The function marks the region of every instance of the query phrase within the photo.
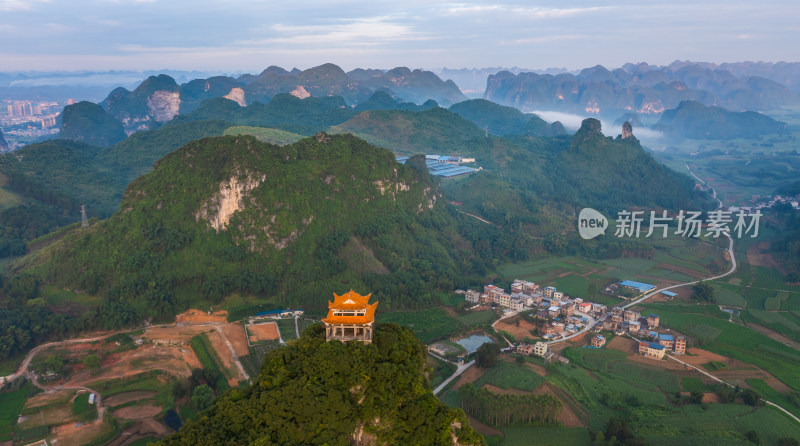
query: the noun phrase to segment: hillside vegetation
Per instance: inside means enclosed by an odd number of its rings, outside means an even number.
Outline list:
[[[359,444],[398,445],[402,444],[471,445],[485,444],[483,438],[472,429],[462,411],[451,409],[437,400],[424,376],[426,365],[426,350],[409,329],[392,324],[377,325],[372,344],[325,342],[323,329],[319,324],[309,328],[300,339],[286,347],[274,350],[267,354],[259,376],[247,390],[232,390],[217,400],[211,408],[186,425],[176,434],[162,440],[162,445],[277,444],[286,445],[307,444],[346,445],[357,439]]]

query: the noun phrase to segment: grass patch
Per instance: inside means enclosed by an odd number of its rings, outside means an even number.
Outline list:
[[[19,414],[29,396],[38,392],[37,388],[33,386],[30,382],[26,381],[22,386],[14,390],[0,392],[0,435],[9,434],[14,431]]]
[[[282,339],[285,341],[297,339],[295,323],[294,318],[289,319],[277,319],[276,322]]]
[[[216,389],[220,392],[223,392],[229,388],[223,369],[221,361],[217,358],[208,338],[204,333],[191,338],[190,344],[192,349],[195,353],[203,368],[207,370],[213,370],[219,372],[219,376],[215,384]]]
[[[253,136],[260,141],[278,145],[287,145],[298,141],[305,137],[302,135],[274,128],[243,126],[233,126],[226,129],[222,135],[249,135]]]
[[[481,387],[486,384],[489,384],[504,389],[516,389],[526,391],[532,391],[539,387],[545,379],[524,365],[513,364],[505,361],[498,361],[495,366],[486,370],[482,376],[475,383],[475,387]]]
[[[421,341],[428,344],[435,340],[446,338],[454,334],[463,328],[462,324],[456,319],[451,316],[441,308],[433,308],[424,310],[409,312],[379,313],[377,317],[379,322],[390,322],[410,328]]]
[[[427,366],[431,368],[431,372],[429,376],[430,380],[430,387],[435,388],[456,371],[457,367],[455,364],[441,360],[430,355],[427,355]]]
[[[684,392],[693,392],[695,391],[705,393],[709,391],[708,387],[698,378],[690,377],[682,377],[681,380],[681,386]]]
[[[800,407],[794,404],[787,399],[780,393],[771,387],[762,379],[746,379],[745,382],[752,388],[760,393],[763,398],[781,406],[782,407],[792,413],[796,416],[800,417]]]
[[[19,441],[28,442],[32,440],[42,439],[49,435],[50,431],[49,426],[44,425],[42,426],[38,426],[26,429],[19,430],[14,433],[14,440]]]
[[[707,369],[705,370],[712,371],[726,370],[729,367],[725,364],[719,361],[712,361],[707,363],[703,364],[703,367]]]
[[[457,317],[457,318],[463,325],[470,326],[478,326],[491,324],[498,317],[496,312],[491,310],[485,310],[479,311],[466,313]]]
[[[89,404],[89,398],[91,394],[88,392],[82,392],[73,399],[72,408],[72,413],[80,420],[85,422],[94,421],[97,417],[97,405],[93,403]]]
[[[574,428],[537,426],[535,427],[510,427],[500,429],[504,434],[504,438],[496,445],[505,446],[531,446],[564,445],[579,446],[591,444],[589,432],[586,428]]]

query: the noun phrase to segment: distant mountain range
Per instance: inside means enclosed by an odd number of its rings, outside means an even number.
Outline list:
[[[502,72],[489,76],[484,97],[495,102],[516,107],[522,110],[554,110],[593,115],[614,116],[628,112],[647,114],[658,114],[668,109],[677,107],[682,101],[693,100],[708,106],[720,106],[736,111],[750,110],[754,111],[767,110],[800,103],[800,95],[778,82],[759,76],[738,76],[722,68],[714,68],[701,64],[676,64],[656,69],[645,64],[634,65],[628,64],[612,71],[600,66],[585,69],[576,75],[565,73],[554,75],[530,73],[513,74],[508,72]]]
[[[204,101],[217,98],[228,98],[241,106],[257,102],[266,103],[273,97],[280,94],[290,94],[299,98],[338,96],[344,99],[343,107],[352,107],[371,98],[375,92],[381,91],[396,99],[413,103],[422,103],[430,99],[446,106],[467,99],[453,81],[444,81],[431,72],[398,67],[387,71],[358,69],[347,73],[334,64],[326,64],[301,71],[296,69],[289,71],[279,67],[271,66],[258,75],[245,74],[236,78],[221,76],[195,80],[179,85],[168,75],[151,76],[132,91],[121,87],[114,90],[100,105],[112,116],[123,123],[127,133],[154,128],[178,115],[192,112]]]
[[[715,139],[756,138],[760,135],[789,133],[787,123],[777,121],[765,115],[753,111],[739,112],[732,112],[720,107],[708,107],[696,101],[683,101],[674,109],[664,110],[660,120],[653,128],[669,135],[695,139]]]

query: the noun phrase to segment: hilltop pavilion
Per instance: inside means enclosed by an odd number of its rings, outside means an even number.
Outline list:
[[[371,294],[362,296],[351,290],[341,296],[334,293],[335,300],[329,303],[329,310],[326,318],[322,319],[326,329],[326,340],[354,341],[371,342],[374,328],[374,318],[377,302],[368,304]]]

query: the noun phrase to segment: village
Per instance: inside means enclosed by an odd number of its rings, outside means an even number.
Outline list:
[[[627,335],[638,342],[638,353],[646,357],[662,359],[667,351],[680,355],[686,352],[686,336],[658,332],[660,317],[656,314],[643,315],[636,311],[616,306],[609,310],[606,305],[569,296],[552,286],[542,287],[532,282],[515,279],[510,287],[510,293],[496,285],[486,285],[482,293],[471,289],[463,292],[466,302],[472,305],[469,310],[478,310],[488,307],[502,308],[504,313],[499,321],[520,314],[525,321],[533,324],[535,328],[530,331],[532,337],[537,335],[541,340],[536,341],[527,337],[513,344],[504,336],[511,347],[507,351],[542,357],[547,361],[558,360],[565,363],[569,361],[550,350],[549,345],[574,337],[580,333],[590,330],[596,333],[587,347],[602,348],[607,340],[600,332],[610,332],[620,336]],[[653,290],[653,285],[626,280],[609,286],[604,292],[627,298],[635,298]],[[661,291],[665,298],[672,299],[676,294],[668,291]],[[434,352],[440,353],[434,345]]]

